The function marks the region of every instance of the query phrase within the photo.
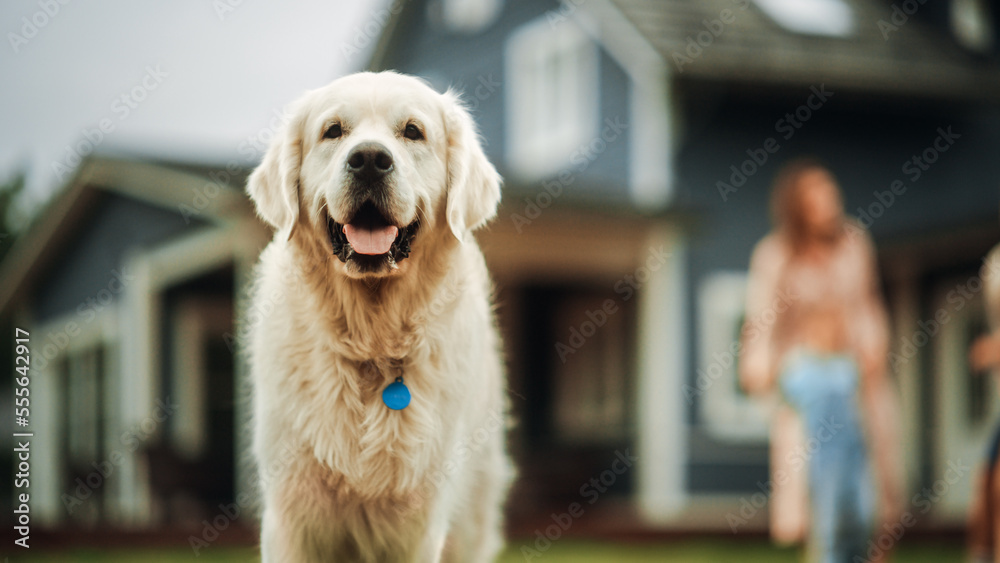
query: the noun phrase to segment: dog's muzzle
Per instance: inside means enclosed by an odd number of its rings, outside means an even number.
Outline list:
[[[328,229],[333,254],[345,263],[351,260],[357,262],[363,271],[373,271],[384,265],[392,266],[408,257],[411,252],[411,243],[419,228],[419,221],[415,221],[403,227],[398,227],[392,224],[371,200],[366,200],[345,224],[338,223],[328,216]]]

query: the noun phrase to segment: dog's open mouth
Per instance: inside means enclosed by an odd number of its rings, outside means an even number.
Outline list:
[[[390,222],[371,200],[367,200],[346,224],[340,224],[328,216],[328,230],[334,254],[345,264],[349,260],[356,262],[363,272],[376,271],[386,266],[392,266],[409,256],[411,250],[410,245],[420,224],[416,221],[404,227],[398,227]]]

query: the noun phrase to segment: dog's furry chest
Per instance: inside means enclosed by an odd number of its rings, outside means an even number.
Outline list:
[[[284,403],[291,406],[283,417],[290,435],[298,437],[326,472],[324,478],[329,485],[364,498],[373,498],[389,495],[402,498],[425,485],[427,475],[434,470],[446,440],[445,421],[449,414],[447,401],[442,404],[440,392],[433,385],[435,374],[413,368],[387,371],[365,363],[357,363],[335,358],[328,362],[329,372],[293,374],[291,378],[298,381],[293,396]],[[400,411],[389,409],[381,400],[382,390],[398,375],[402,375],[413,397],[411,404]]]

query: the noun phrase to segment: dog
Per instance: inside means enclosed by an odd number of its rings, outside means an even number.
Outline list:
[[[491,305],[491,284],[484,258],[471,233],[496,216],[502,179],[485,155],[471,117],[454,92],[438,93],[420,79],[392,72],[352,74],[305,94],[293,106],[285,129],[275,136],[246,186],[260,217],[275,229],[275,236],[260,255],[251,307],[260,314],[250,331],[250,362],[254,393],[255,430],[253,448],[260,474],[262,499],[261,550],[264,563],[358,562],[487,562],[502,549],[502,508],[514,472],[506,450],[506,397],[501,348]]]

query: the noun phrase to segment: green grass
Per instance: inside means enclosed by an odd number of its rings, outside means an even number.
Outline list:
[[[743,563],[796,563],[801,560],[798,550],[775,548],[765,541],[732,540],[722,538],[689,540],[651,544],[625,544],[569,540],[555,542],[539,556],[529,559],[545,563],[643,563],[647,562],[668,563],[702,563],[739,561]],[[208,548],[198,558],[189,550],[125,551],[111,551],[85,550],[61,552],[36,552],[28,554],[15,553],[9,563],[137,563],[175,563],[195,561],[207,563],[230,563],[260,561],[256,549],[221,549]],[[913,544],[901,548],[893,563],[934,563],[963,560],[961,546],[951,544]],[[499,563],[524,563],[527,557],[521,553],[522,546],[532,544],[513,541]]]

